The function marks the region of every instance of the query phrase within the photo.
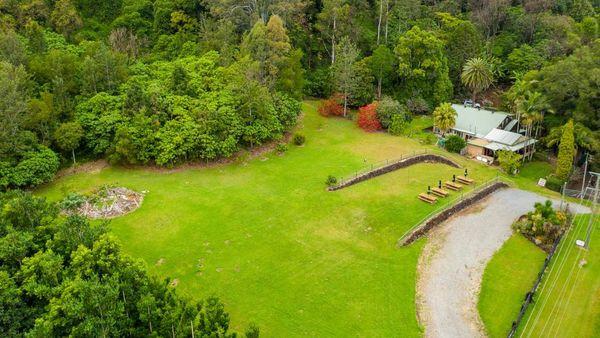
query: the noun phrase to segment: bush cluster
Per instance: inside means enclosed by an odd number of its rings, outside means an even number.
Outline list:
[[[465,140],[461,137],[457,135],[451,135],[446,138],[445,143],[445,149],[451,152],[458,153],[459,153],[465,148],[467,144]]]
[[[533,211],[528,213],[522,217],[516,222],[512,226],[514,230],[523,234],[540,247],[545,250],[549,250],[557,238],[565,231],[568,221],[569,215],[563,212],[554,210],[552,206],[552,202],[548,200],[544,203],[536,203]]]

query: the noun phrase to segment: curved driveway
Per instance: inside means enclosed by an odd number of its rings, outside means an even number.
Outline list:
[[[477,297],[484,268],[493,255],[511,235],[511,224],[520,216],[532,210],[535,202],[542,202],[548,199],[530,192],[514,189],[504,189],[496,192],[477,204],[451,218],[429,235],[429,240],[420,259],[417,289],[418,315],[427,337],[478,337],[485,336],[483,328],[477,309]],[[590,212],[586,208],[576,205],[570,208],[575,212]]]

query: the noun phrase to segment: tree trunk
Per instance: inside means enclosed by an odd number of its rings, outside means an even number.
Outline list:
[[[77,164],[76,163],[75,154],[74,149],[72,149],[72,153],[73,165]]]
[[[386,6],[385,23],[385,42],[387,45],[388,41],[388,29],[389,11],[389,0],[386,0]]]
[[[347,115],[347,103],[348,95],[346,91],[344,94],[344,117],[348,116]]]
[[[383,1],[385,0],[380,0],[379,16],[378,20],[377,31],[377,45],[381,44],[380,43],[381,24],[382,20],[383,10]]]
[[[333,23],[332,39],[331,37],[332,44],[331,61],[332,65],[335,61],[335,42],[336,24],[336,18],[334,14]]]
[[[382,99],[381,98],[382,82],[382,77],[381,72],[380,70],[380,75],[378,79],[377,96],[378,100]]]

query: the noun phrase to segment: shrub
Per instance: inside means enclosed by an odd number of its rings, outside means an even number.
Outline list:
[[[410,112],[414,113],[415,114],[426,114],[430,111],[430,107],[427,101],[421,97],[414,97],[407,100],[406,104]]]
[[[294,134],[294,135],[292,140],[295,145],[300,146],[304,144],[305,142],[305,136],[301,134],[298,133]]]
[[[275,149],[277,153],[281,154],[285,153],[288,149],[288,145],[284,143],[280,143],[276,145]]]
[[[394,115],[391,117],[391,121],[388,127],[388,132],[393,135],[398,136],[404,134],[405,131],[408,125],[408,123],[403,115]]]
[[[318,108],[318,112],[323,116],[343,116],[343,107],[340,102],[340,98],[339,95],[332,95],[329,99],[322,101]]]
[[[555,176],[552,175],[547,177],[545,187],[549,189],[557,192],[561,192],[564,182],[565,181],[560,179]]]
[[[499,164],[503,171],[510,175],[515,175],[521,167],[521,161],[522,155],[506,150],[499,150],[498,153],[498,160]]]
[[[59,205],[62,210],[71,211],[72,211],[78,208],[84,203],[86,199],[83,195],[76,193],[69,193],[60,203]]]
[[[398,115],[407,121],[407,116],[409,113],[406,107],[402,105],[397,101],[387,96],[385,96],[378,102],[376,111],[377,113],[377,117],[381,124],[383,128],[389,129],[393,118]]]
[[[553,210],[552,202],[548,200],[544,203],[535,203],[535,209],[522,217],[516,222],[512,226],[515,231],[520,232],[544,250],[549,250],[555,241],[565,230],[568,219],[568,215],[562,212]]]
[[[466,147],[466,141],[462,138],[459,136],[455,135],[451,135],[446,138],[445,143],[445,149],[448,151],[456,153],[460,153],[461,150]]]
[[[368,105],[362,106],[359,110],[357,122],[359,127],[366,131],[371,132],[381,129],[381,125],[377,117],[376,108],[377,110],[377,103],[375,102]]]
[[[337,178],[335,176],[331,175],[330,174],[327,178],[326,183],[329,187],[333,186],[337,184]]]

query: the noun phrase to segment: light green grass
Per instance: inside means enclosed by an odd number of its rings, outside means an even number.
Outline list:
[[[170,173],[146,169],[107,168],[98,172],[76,174],[59,179],[38,192],[56,201],[70,191],[88,191],[106,183],[148,192],[141,208],[130,214],[111,221],[110,228],[128,253],[145,261],[153,274],[179,280],[178,291],[197,298],[213,294],[222,299],[231,315],[233,329],[242,330],[251,322],[256,322],[265,336],[420,336],[422,331],[417,322],[415,310],[415,278],[417,261],[423,242],[397,250],[396,242],[400,235],[427,214],[442,205],[431,206],[420,201],[415,197],[440,179],[446,180],[463,171],[440,164],[421,164],[385,175],[336,192],[327,192],[324,183],[328,175],[344,176],[368,164],[427,148],[408,138],[394,137],[384,133],[364,133],[350,121],[336,118],[323,118],[316,113],[315,101],[304,104],[305,116],[298,130],[308,138],[303,147],[292,146],[284,156],[270,154],[253,159],[214,167],[179,170]],[[468,168],[473,178],[481,183],[497,175],[494,169],[448,154]]]
[[[589,251],[579,248],[574,243],[576,239],[584,239],[590,215],[576,217],[572,230],[562,242],[561,247],[552,261],[533,305],[528,311],[520,327],[517,337],[600,337],[600,219],[596,218]],[[583,266],[579,265],[586,262]]]
[[[545,259],[546,255],[544,251],[540,249],[520,234],[513,234],[494,255],[486,267],[483,277],[478,305],[479,312],[489,337],[506,337],[519,312],[523,300],[526,294],[532,287]]]

